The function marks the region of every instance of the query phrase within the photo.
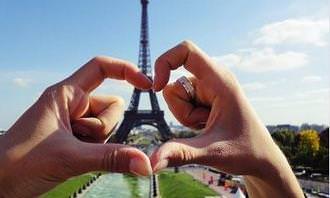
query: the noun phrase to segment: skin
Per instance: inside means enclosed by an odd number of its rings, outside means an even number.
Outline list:
[[[42,95],[16,122],[8,131],[6,135],[0,137],[0,197],[34,197],[47,191],[68,178],[87,172],[101,170],[113,172],[124,172],[139,175],[149,175],[166,167],[194,163],[208,165],[229,173],[244,175],[249,195],[253,197],[303,197],[300,187],[286,159],[274,142],[246,98],[239,84],[233,75],[223,67],[216,64],[192,42],[185,41],[167,52],[158,58],[155,67],[155,77],[153,85],[149,79],[141,73],[132,63],[107,57],[96,57],[83,66],[70,77],[46,89]],[[193,128],[201,129],[200,135],[194,138],[173,140],[164,144],[152,153],[149,159],[145,154],[137,149],[126,145],[112,144],[103,144],[123,114],[123,100],[115,96],[96,96],[90,95],[91,91],[101,84],[105,78],[111,78],[125,80],[137,87],[143,89],[163,90],[163,94],[170,110],[183,125]],[[192,101],[181,85],[177,83],[167,85],[171,70],[183,66],[194,75],[190,79],[195,89],[196,93]]]
[[[155,91],[163,90],[163,94],[169,108],[179,122],[188,127],[201,129],[201,133],[197,137],[186,139],[178,139],[167,142],[157,149],[150,157],[153,170],[156,172],[166,167],[176,166],[193,163],[207,165],[232,174],[239,174],[244,176],[250,197],[305,197],[285,157],[273,140],[248,101],[238,82],[231,72],[222,66],[217,65],[214,61],[193,43],[189,41],[185,41],[166,52],[157,59],[155,66],[155,78],[153,86]],[[170,71],[182,66],[194,75],[190,79],[196,91],[193,101],[179,82],[168,84]]]
[[[112,144],[101,144],[106,141],[108,134],[119,120],[123,112],[123,99],[113,96],[91,96],[90,92],[94,89],[106,78],[125,80],[139,88],[148,89],[152,86],[151,81],[138,70],[132,63],[107,57],[96,57],[90,61],[68,78],[46,89],[38,101],[27,110],[8,131],[6,135],[0,137],[0,197],[35,197],[45,192],[69,178],[87,172],[101,170],[113,172],[124,172],[139,175],[148,175],[152,172],[148,157],[139,150],[126,145]],[[79,137],[82,141],[78,140],[75,136]]]

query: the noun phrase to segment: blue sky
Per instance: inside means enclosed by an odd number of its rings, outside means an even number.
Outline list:
[[[186,38],[194,41],[220,64],[225,64],[235,73],[261,118],[267,124],[285,123],[300,124],[305,122],[325,124],[329,123],[330,96],[329,77],[329,24],[328,1],[324,0],[253,0],[249,1],[241,0],[232,1],[210,0],[201,1],[183,0],[178,1],[172,0],[152,0],[149,6],[150,38],[152,62],[163,52]],[[139,32],[140,26],[140,4],[138,0],[107,1],[103,0],[85,1],[72,0],[44,1],[40,0],[26,1],[0,0],[0,129],[7,129],[41,93],[46,87],[66,77],[95,55],[107,55],[137,62]],[[132,88],[125,83],[111,80],[107,80],[95,93],[100,94],[110,94],[121,95],[129,104]],[[174,118],[167,109],[163,99],[159,93],[159,100],[168,120],[175,122]],[[181,70],[173,74],[172,81],[186,72]],[[141,107],[148,107],[147,102],[142,102]],[[145,95],[141,100],[148,100]]]

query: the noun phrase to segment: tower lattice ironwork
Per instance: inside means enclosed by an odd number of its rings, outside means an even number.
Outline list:
[[[124,114],[124,118],[118,129],[114,135],[109,141],[114,142],[122,143],[126,140],[128,135],[133,128],[142,125],[151,125],[157,128],[161,136],[163,142],[164,141],[169,140],[172,135],[171,131],[164,118],[164,112],[160,109],[157,98],[156,94],[152,90],[144,91],[135,88],[132,95],[128,110],[126,110]],[[152,78],[151,64],[150,57],[149,39],[148,26],[148,16],[147,7],[150,0],[141,0],[142,9],[141,24],[140,40],[139,45],[139,51],[138,66],[144,74],[146,74],[151,80]],[[151,105],[151,110],[140,110],[138,109],[140,98],[141,93],[149,94],[149,97]]]

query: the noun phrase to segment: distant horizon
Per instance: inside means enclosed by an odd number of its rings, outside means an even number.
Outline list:
[[[268,126],[272,126],[285,125],[296,126],[300,127],[304,124],[312,125],[325,126],[325,128],[329,128],[330,125],[326,124],[321,124],[311,123],[313,124],[307,123],[303,123],[299,125],[295,124],[281,123],[283,124],[268,124],[264,125],[267,127]],[[173,125],[176,126],[180,126],[187,127],[181,124],[177,123]],[[0,131],[7,131],[9,128],[7,130],[3,129],[0,128]],[[168,123],[171,127],[170,122],[168,122]],[[143,124],[142,127],[144,126]],[[154,128],[153,126],[152,128]],[[189,128],[188,126],[187,128]]]

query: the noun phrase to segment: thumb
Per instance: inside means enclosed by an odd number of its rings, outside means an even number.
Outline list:
[[[147,156],[141,151],[133,147],[125,145],[119,144],[97,144],[81,142],[80,148],[76,150],[73,155],[73,169],[77,171],[79,175],[86,172],[95,171],[105,171],[123,173],[131,173],[135,175],[143,176],[147,176],[152,174],[151,164]]]
[[[164,168],[169,167],[178,166],[186,164],[197,163],[202,163],[202,162],[206,155],[206,152],[204,148],[204,144],[198,136],[193,138],[181,139],[170,141],[164,144],[154,151],[150,157],[151,164],[154,172],[156,172]]]

